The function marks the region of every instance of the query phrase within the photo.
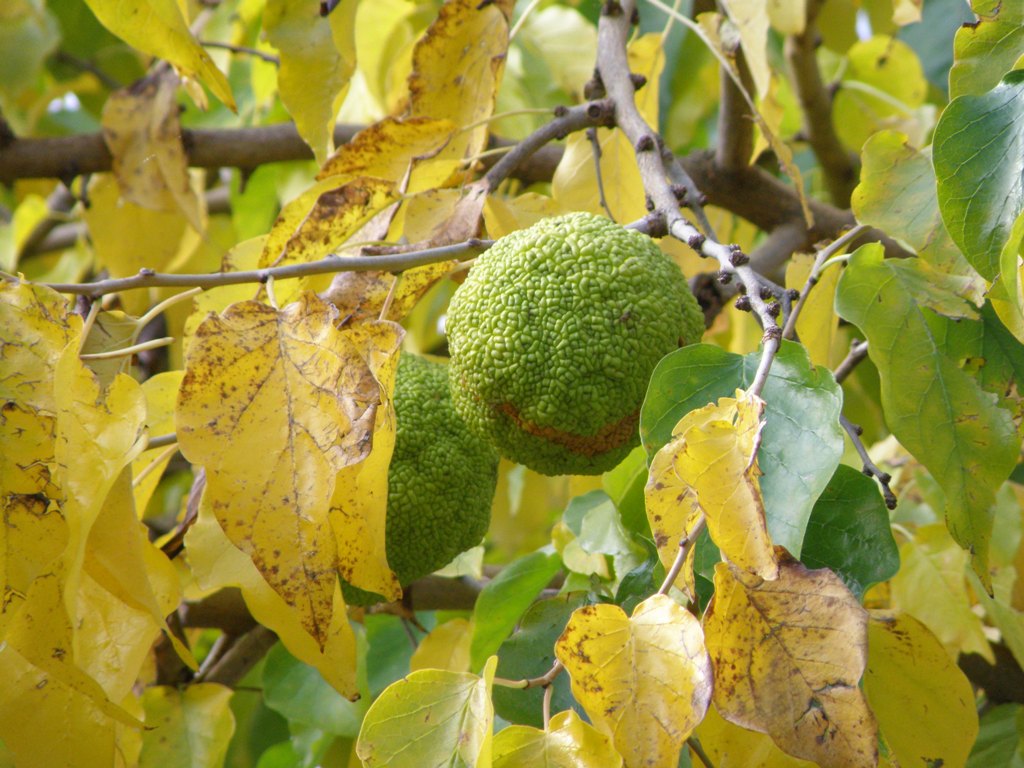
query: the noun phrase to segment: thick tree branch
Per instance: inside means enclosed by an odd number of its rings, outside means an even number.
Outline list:
[[[183,129],[182,140],[191,167],[206,168],[231,167],[251,169],[270,163],[313,159],[313,153],[301,138],[291,122],[276,125],[227,129]],[[36,178],[55,178],[67,180],[83,174],[111,171],[112,159],[101,133],[94,133],[52,138],[18,138],[11,136],[7,142],[0,141],[0,183],[10,184],[19,179]],[[529,163],[520,163],[517,177],[529,183],[550,179],[562,152],[556,150],[552,152],[537,152]],[[334,143],[339,146],[349,141],[363,126],[337,125],[334,132]],[[498,162],[496,158],[482,160],[487,167]],[[493,146],[508,146],[510,142],[494,141]]]
[[[819,44],[817,28],[815,22],[819,4],[816,0],[811,0],[808,4],[807,24],[803,34],[789,37],[786,43],[786,53],[793,75],[795,90],[801,105],[806,137],[821,165],[826,186],[834,203],[842,207],[847,207],[858,176],[856,157],[843,146],[836,134],[832,120],[832,97],[822,80],[816,57],[816,50]]]
[[[754,142],[754,120],[747,102],[737,86],[726,72],[722,70],[720,83],[721,105],[719,113],[718,136],[715,156],[717,165],[729,171],[746,168],[750,163]],[[742,82],[748,93],[752,93],[753,85],[742,51],[737,51],[736,64]]]

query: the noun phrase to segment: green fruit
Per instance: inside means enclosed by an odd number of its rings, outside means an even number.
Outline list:
[[[396,441],[388,475],[388,501],[385,539],[388,563],[403,586],[448,564],[458,554],[480,543],[488,529],[499,458],[492,446],[469,431],[451,406],[448,365],[406,353],[401,356],[395,383]],[[345,600],[356,605],[380,601],[380,596],[344,584]]]
[[[704,330],[703,315],[679,268],[648,237],[591,214],[579,213],[545,220],[502,238],[480,257],[451,301],[446,325],[451,355],[452,402],[472,430],[492,441],[505,456],[544,474],[597,474],[616,466],[639,441],[638,416],[650,376],[659,359],[679,346],[699,340]]]

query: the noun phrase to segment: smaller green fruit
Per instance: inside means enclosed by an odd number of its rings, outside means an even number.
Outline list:
[[[480,543],[489,526],[491,506],[497,479],[498,455],[490,444],[471,433],[453,409],[450,398],[448,365],[403,352],[397,371],[394,399],[396,415],[396,440],[388,475],[388,498],[385,540],[388,563],[403,586],[448,564],[458,554]],[[346,602],[363,605],[381,601],[381,597],[343,583]]]

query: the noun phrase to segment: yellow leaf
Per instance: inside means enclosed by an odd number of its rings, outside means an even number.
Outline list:
[[[598,129],[598,141],[600,148],[600,167],[606,202],[616,220],[622,222],[634,221],[646,215],[644,190],[637,166],[634,147],[618,129]],[[604,213],[600,201],[594,157],[594,147],[583,131],[571,135],[567,141],[565,153],[556,170],[552,182],[552,196],[560,209]],[[658,81],[665,62],[659,34],[648,34],[634,41],[629,48],[630,71],[645,74],[648,82],[637,94],[637,107],[650,125],[657,125]]]
[[[501,459],[492,511],[491,522],[486,539],[502,557],[510,559],[532,551],[549,543],[548,529],[573,496],[570,489],[570,478],[566,476],[548,477]]]
[[[747,577],[725,562],[716,565],[715,594],[704,618],[704,628],[715,673],[714,703],[719,713],[732,723],[768,734],[786,753],[817,762],[823,768],[874,768],[878,760],[876,725],[858,685],[867,659],[867,614],[838,577],[826,569],[810,571],[779,548],[780,566],[778,579],[746,587]]]
[[[70,609],[77,591],[75,581],[85,561],[88,540],[109,493],[127,465],[145,448],[145,399],[139,383],[125,374],[118,374],[109,386],[103,387],[95,374],[81,362],[74,345],[68,345],[57,364],[54,381],[57,400],[56,479],[61,489],[60,506],[68,525],[69,541],[66,562]]]
[[[835,290],[841,271],[837,268],[828,268],[821,274],[818,281],[808,295],[797,321],[796,329],[801,343],[807,348],[812,364],[816,365],[831,366],[830,355],[837,334],[839,319],[833,309]],[[786,267],[785,282],[787,288],[802,290],[811,271],[815,257],[809,254],[795,254]]]
[[[33,665],[8,646],[0,650],[0,677],[4,682],[4,693],[0,697],[0,739],[11,753],[18,768],[53,768],[57,766],[74,766],[78,768],[109,768],[115,764],[118,731],[123,729],[96,704],[89,696]]]
[[[177,78],[169,73],[147,78],[131,87],[113,92],[104,105],[102,119],[104,140],[112,155],[112,167],[124,199],[143,208],[160,211],[179,210],[197,232],[203,229],[203,215],[198,197],[189,180],[188,161],[182,143],[178,104],[176,100]]]
[[[355,65],[354,41],[356,0],[344,0],[326,17],[320,16],[318,0],[269,0],[263,15],[263,28],[268,40],[279,51],[278,87],[282,101],[295,122],[298,132],[313,151],[318,164],[322,164],[333,150],[333,127],[338,112],[345,97]]]
[[[964,765],[978,734],[978,717],[974,694],[970,683],[936,637],[921,623],[909,615],[873,612],[868,627],[869,649],[868,664],[864,679],[864,690],[893,756],[903,765]]]
[[[513,4],[510,0],[500,0],[483,4],[475,0],[450,0],[441,7],[437,18],[417,44],[413,53],[413,71],[408,80],[410,99],[408,114],[412,117],[427,117],[449,121],[459,128],[467,128],[487,119],[492,113],[508,47],[508,24]],[[480,125],[455,135],[436,158],[460,161],[479,153],[486,144],[487,125]]]
[[[440,186],[452,175],[459,165],[458,160],[435,160],[435,156],[444,148],[456,130],[455,124],[449,120],[437,120],[426,117],[403,119],[387,118],[364,129],[327,160],[317,176],[319,181],[335,176],[339,182],[364,176],[386,180],[401,186],[407,196]]]
[[[519,725],[512,725],[499,732],[494,738],[494,768],[533,768],[540,766],[547,768],[620,768],[623,757],[616,752],[608,737],[580,719],[574,711],[568,710],[554,715],[545,730]]]
[[[472,627],[469,619],[457,618],[435,627],[419,644],[410,659],[410,668],[412,672],[423,669],[438,669],[453,672],[468,672],[470,667],[470,642],[472,638]]]
[[[186,350],[195,333],[195,329],[203,322],[210,313],[220,313],[231,305],[252,298],[254,291],[251,284],[240,284],[215,287],[204,291],[192,299],[193,310],[184,324],[184,332],[187,338],[184,346]],[[239,242],[224,255],[219,271],[228,272],[244,271],[258,268],[259,260],[266,242],[266,234]],[[280,302],[283,288],[285,294],[292,294],[292,284],[299,282],[295,280],[275,281],[274,291]]]
[[[491,734],[494,716],[490,694],[497,658],[492,656],[485,664],[482,676],[438,670],[422,670],[414,672],[385,689],[366,713],[356,745],[356,752],[366,768],[385,766],[392,768],[421,768],[426,765],[459,765],[491,768]]]
[[[496,239],[515,231],[529,227],[542,219],[563,214],[568,212],[557,205],[553,198],[531,192],[511,198],[489,196],[484,204],[483,215],[487,233],[491,238]]]
[[[817,764],[787,755],[765,734],[743,728],[724,720],[714,707],[710,707],[705,718],[694,733],[701,746],[716,768],[815,768]],[[691,763],[699,765],[699,758],[692,756]]]
[[[257,621],[274,632],[293,656],[316,668],[339,693],[350,698],[357,696],[355,637],[347,617],[339,584],[334,589],[331,622],[323,649],[304,627],[299,616],[266,582],[248,556],[232,545],[214,517],[205,498],[201,501],[198,519],[185,536],[187,557],[193,574],[201,587],[210,592],[229,587],[239,587],[247,607]]]
[[[77,615],[75,619],[75,659],[78,666],[100,685],[111,701],[120,701],[130,695],[143,667],[147,663],[154,641],[159,637],[163,620],[156,620],[146,611],[123,601],[86,573],[81,578],[77,601]]]
[[[8,625],[21,608],[31,583],[39,576],[49,572],[54,561],[62,554],[67,543],[67,526],[57,507],[38,494],[26,495],[5,494],[0,497],[0,595],[0,642],[4,636]]]
[[[390,600],[397,600],[401,595],[401,587],[386,562],[385,531],[389,466],[395,442],[395,418],[392,397],[397,366],[397,355],[404,333],[398,324],[383,321],[362,324],[346,330],[346,336],[360,357],[359,370],[368,372],[370,379],[360,384],[376,389],[375,415],[370,413],[373,423],[373,448],[363,461],[345,466],[338,474],[328,514],[338,549],[338,573],[349,583],[364,590],[380,594]],[[358,391],[354,384],[344,391],[354,396]]]
[[[231,689],[214,683],[198,683],[179,689],[168,686],[154,686],[146,689],[141,699],[145,709],[147,730],[144,734],[142,751],[139,764],[140,768],[190,768],[194,766],[222,766],[236,725],[229,703],[233,693]]]
[[[182,14],[182,5],[176,0],[85,0],[101,23],[114,34],[138,50],[169,62],[184,76],[199,78],[221,102],[234,111],[235,105],[227,79],[216,67],[192,34],[187,21]]]
[[[77,628],[69,616],[65,603],[63,574],[59,569],[35,578],[27,593],[24,606],[11,623],[5,641],[0,647],[0,667],[4,666],[4,660],[14,668],[22,668],[25,674],[34,677],[34,683],[41,688],[52,682],[69,691],[61,695],[67,703],[75,698],[70,692],[84,696],[106,717],[128,726],[139,726],[138,721],[116,703],[110,700],[101,685],[79,666],[76,633]],[[1,702],[7,697],[0,697]]]
[[[319,182],[283,208],[266,240],[259,267],[267,267],[314,261],[327,257],[376,214],[398,198],[394,183],[376,179],[361,177],[340,185],[332,178]]]
[[[806,0],[768,0],[767,7],[768,15],[772,28],[785,35],[798,35],[804,32],[806,24]]]
[[[120,188],[112,175],[101,174],[89,186],[90,206],[84,210],[83,215],[99,268],[107,269],[111,277],[135,276],[143,267],[163,272],[176,256],[189,225],[180,210],[166,211],[151,210],[120,200]],[[130,291],[124,294],[124,308],[131,314],[140,315],[152,303],[147,291]]]
[[[630,618],[615,604],[594,604],[575,610],[555,647],[556,656],[570,673],[572,691],[598,730],[610,736],[628,766],[676,767],[681,746],[705,714],[711,695],[711,667],[698,620],[666,596],[657,594],[639,604]]]
[[[928,627],[954,657],[962,653],[977,653],[992,663],[996,662],[984,632],[981,619],[972,609],[972,601],[969,597],[966,573],[969,555],[953,541],[943,523],[917,527],[913,539],[900,546],[900,570],[890,582],[890,599],[892,608],[912,615]]]
[[[335,325],[336,309],[309,294],[280,311],[256,302],[235,303],[219,316],[209,316],[196,330],[187,358],[177,409],[178,435],[182,452],[193,463],[207,468],[207,500],[231,541],[250,556],[269,584],[298,612],[306,629],[323,647],[330,625],[339,558],[337,535],[332,533],[327,514],[339,470],[362,459],[368,449],[379,397],[378,386],[367,369],[360,350]]]
[[[150,438],[175,433],[174,411],[176,399],[183,375],[183,371],[168,371],[149,378],[141,385],[146,398],[146,425]],[[173,449],[160,447],[145,450],[132,464],[134,505],[139,515],[143,516],[150,499],[155,491],[166,467],[173,456]]]
[[[154,626],[164,631],[181,658],[194,670],[199,668],[189,650],[168,628],[164,618],[180,602],[180,593],[173,569],[163,552],[150,543],[145,526],[139,521],[135,512],[129,472],[126,468],[114,483],[90,531],[85,558],[85,571],[109,592],[111,600],[120,600],[128,606],[149,616]],[[126,695],[126,690],[114,698]]]
[[[767,50],[769,19],[769,7],[763,0],[731,0],[725,7],[730,20],[735,24],[738,31],[745,59],[756,89],[756,95],[762,96],[766,95],[771,71],[768,63]]]
[[[56,493],[55,489],[48,490],[54,457],[55,416],[57,408],[52,384],[58,359],[66,346],[79,338],[82,325],[80,317],[71,313],[66,301],[50,289],[5,277],[0,279],[0,359],[4,372],[0,379],[0,493],[34,494],[39,492]]]
[[[706,518],[710,535],[727,559],[756,578],[773,579],[777,573],[777,565],[768,534],[758,478],[756,455],[764,422],[760,419],[764,404],[760,398],[737,391],[737,398],[721,398],[718,402],[690,412],[683,417],[673,430],[673,440],[661,449],[652,464],[647,488],[648,516],[662,562],[669,567],[676,557],[681,536],[692,533],[701,511]]]

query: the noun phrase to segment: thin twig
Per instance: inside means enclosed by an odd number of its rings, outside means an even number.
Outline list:
[[[249,47],[214,41],[201,41],[201,45],[208,48],[225,49],[237,53],[243,53],[253,56],[276,66],[280,66],[280,58],[265,51]]]
[[[554,118],[522,140],[487,172],[484,177],[488,193],[492,192],[517,169],[519,165],[549,142],[562,139],[571,133],[590,127],[610,125],[614,112],[614,108],[610,101],[598,100],[568,108],[560,107],[555,110]]]
[[[493,683],[500,686],[517,689],[525,689],[550,686],[553,682],[564,669],[564,665],[556,659],[551,668],[543,675],[538,677],[515,680],[503,678],[495,677]]]
[[[147,443],[146,450],[173,445],[178,442],[178,438],[176,432],[156,437],[150,439]]]
[[[542,705],[543,727],[546,732],[550,726],[551,707],[551,703],[554,687],[553,685],[549,685],[544,688]]]
[[[891,476],[879,468],[871,459],[861,439],[862,429],[848,420],[845,416],[840,415],[840,422],[850,438],[863,463],[862,471],[866,475],[875,477],[881,486],[884,500],[887,508],[893,511],[897,504],[897,498],[890,488]]]
[[[259,625],[245,634],[236,638],[224,652],[211,666],[197,674],[195,682],[214,682],[231,687],[243,678],[248,671],[265,656],[277,641],[277,637],[271,630]]]
[[[850,374],[854,369],[868,354],[868,342],[864,341],[854,340],[847,356],[834,371],[834,377],[837,383],[842,383]]]
[[[811,290],[817,284],[826,262],[867,229],[865,225],[859,224],[846,232],[817,254],[813,265],[795,306],[788,316],[782,335],[786,339],[794,339],[796,323]]]
[[[702,514],[687,536],[680,540],[677,556],[674,561],[658,591],[659,594],[667,594],[677,578],[684,565],[690,549],[695,543],[706,522],[706,517]]]
[[[461,243],[406,253],[375,256],[349,257],[330,256],[317,261],[256,270],[199,274],[177,274],[159,273],[144,269],[135,277],[117,278],[79,284],[46,284],[49,288],[62,293],[96,296],[132,289],[155,287],[197,287],[205,290],[214,287],[250,283],[265,283],[271,279],[278,280],[346,271],[360,272],[369,271],[399,272],[416,267],[460,257],[474,257],[491,246],[491,241],[471,239]]]
[[[601,168],[601,162],[602,152],[596,128],[591,127],[586,130],[585,135],[590,142],[592,147],[592,151],[595,167],[595,174],[599,197],[599,201],[601,206],[612,221],[616,221],[615,217],[609,207],[605,193]]]
[[[79,355],[80,359],[85,360],[106,360],[132,356],[140,352],[167,346],[174,342],[174,337],[162,337],[119,349],[115,349],[97,353],[88,353]]]
[[[726,72],[722,71],[720,77],[721,107],[719,111],[718,135],[715,155],[717,164],[727,171],[746,168],[750,162],[754,144],[754,121],[742,93]],[[748,92],[754,89],[748,68],[740,50],[736,57],[736,66]]]

